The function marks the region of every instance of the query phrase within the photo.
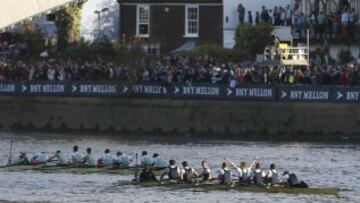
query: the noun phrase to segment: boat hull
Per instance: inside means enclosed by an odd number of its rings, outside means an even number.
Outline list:
[[[229,190],[234,191],[245,192],[268,193],[278,193],[295,194],[318,195],[326,195],[339,196],[340,188],[299,188],[278,186],[270,187],[244,186],[246,185],[231,185],[233,186],[228,185],[213,183],[188,184],[186,183],[171,183],[149,182],[142,182],[127,181],[118,183],[121,186],[130,185],[142,187],[164,187],[176,189],[200,189],[206,191],[227,191]]]

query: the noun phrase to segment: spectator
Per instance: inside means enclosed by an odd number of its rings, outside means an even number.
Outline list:
[[[260,22],[260,15],[258,11],[257,10],[255,19],[255,23],[257,26]]]
[[[238,7],[239,23],[242,24],[244,23],[245,15],[246,10],[245,9],[243,5],[241,4],[239,4]]]
[[[253,23],[253,19],[252,12],[250,11],[248,11],[248,22],[251,26]]]

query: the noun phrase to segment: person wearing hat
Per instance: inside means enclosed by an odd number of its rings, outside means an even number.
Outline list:
[[[199,175],[195,169],[189,166],[188,162],[186,161],[184,161],[182,162],[183,168],[181,171],[181,176],[182,176],[181,178],[184,182],[189,183],[193,183],[194,181],[193,177],[194,178],[198,177]]]

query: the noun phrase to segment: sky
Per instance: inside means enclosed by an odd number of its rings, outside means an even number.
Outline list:
[[[116,0],[89,0],[83,5],[81,24],[81,34],[85,39],[89,40],[93,40],[97,36],[98,24],[98,18],[94,11],[96,10],[100,10],[104,8],[109,8],[109,12],[107,12],[102,15],[101,26],[101,30],[103,31],[113,39],[117,37],[118,30],[119,26],[119,8],[118,4]]]

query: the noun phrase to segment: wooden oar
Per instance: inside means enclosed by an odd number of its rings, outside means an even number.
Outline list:
[[[11,139],[10,144],[9,157],[8,161],[8,165],[10,165],[12,161],[12,153],[13,143],[13,139]]]
[[[135,168],[134,181],[137,181],[138,179],[138,172],[139,168],[138,161],[138,154],[137,152],[135,156],[136,156],[135,160],[136,158],[135,164]]]

